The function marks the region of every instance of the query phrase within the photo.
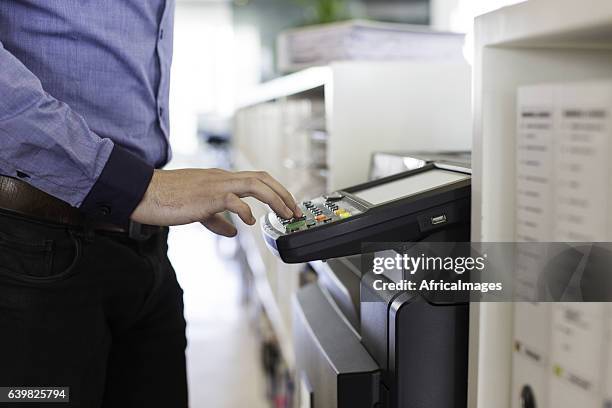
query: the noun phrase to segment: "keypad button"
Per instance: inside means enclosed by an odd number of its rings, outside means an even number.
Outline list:
[[[335,192],[327,195],[324,195],[323,198],[327,200],[325,201],[336,201],[341,199],[345,197],[341,194],[337,192]]]
[[[301,220],[300,221],[296,221],[289,224],[286,227],[287,232],[294,232],[305,226],[305,221]]]

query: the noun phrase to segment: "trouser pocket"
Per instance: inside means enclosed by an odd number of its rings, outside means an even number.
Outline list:
[[[48,281],[63,278],[71,273],[81,254],[81,240],[69,231],[64,231],[59,237],[57,233],[50,239],[39,233],[33,233],[22,225],[20,229],[3,228],[0,232],[0,275],[6,276],[21,280],[36,281]]]

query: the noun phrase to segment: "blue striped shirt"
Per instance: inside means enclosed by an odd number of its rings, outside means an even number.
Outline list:
[[[143,195],[154,168],[166,164],[170,154],[168,139],[168,94],[173,35],[174,0],[0,0],[0,174],[21,178],[34,186],[91,214],[119,223],[125,222]]]

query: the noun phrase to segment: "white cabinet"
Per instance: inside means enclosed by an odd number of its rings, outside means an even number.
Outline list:
[[[576,1],[572,0],[532,0],[478,17],[475,22],[474,111],[472,240],[477,241],[514,241],[517,235],[517,201],[515,184],[517,172],[517,144],[521,133],[517,127],[517,97],[519,88],[535,84],[577,82],[612,78],[612,2],[605,0]],[[471,331],[470,407],[487,408],[491,407],[508,408],[513,398],[511,391],[514,307],[510,304],[475,304],[472,308]],[[531,371],[529,375],[540,378],[538,373]]]

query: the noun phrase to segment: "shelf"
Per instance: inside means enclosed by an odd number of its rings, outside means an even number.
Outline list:
[[[480,16],[476,18],[474,80],[473,201],[473,241],[514,241],[514,233],[514,142],[516,131],[516,95],[519,86],[549,82],[568,82],[607,78],[612,77],[612,1],[594,0],[586,8],[583,3],[566,0],[533,0]]]
[[[480,38],[479,45],[486,46],[554,47],[585,48],[612,48],[612,3],[608,0],[592,0],[588,2],[583,2],[572,0],[530,0],[526,2],[504,8],[481,16],[476,19],[476,30]]]
[[[245,94],[239,101],[237,105],[237,109],[241,109],[261,103],[273,101],[277,99],[294,95],[313,90],[325,86],[331,78],[331,68],[327,67],[314,67],[260,84]]]
[[[236,145],[260,168],[270,168],[273,176],[283,178],[282,169],[277,165],[289,147],[294,152],[303,152],[303,142],[295,138],[300,133],[291,131],[303,126],[295,120],[300,101],[315,106],[323,119],[320,128],[325,128],[328,135],[326,148],[327,190],[331,191],[367,181],[372,153],[378,151],[465,151],[471,148],[471,108],[470,103],[471,69],[465,61],[346,61],[333,63],[325,67],[312,68],[261,84],[245,96],[236,115],[235,126]]]

